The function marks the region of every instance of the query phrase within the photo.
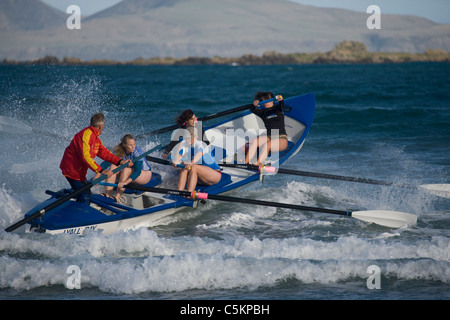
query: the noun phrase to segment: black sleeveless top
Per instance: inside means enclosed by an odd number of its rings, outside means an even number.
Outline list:
[[[262,119],[267,130],[268,137],[271,137],[271,130],[278,129],[278,136],[287,135],[285,128],[284,113],[284,100],[279,102],[279,103],[268,109],[264,107],[260,108],[253,106],[250,109],[251,112],[258,116]]]

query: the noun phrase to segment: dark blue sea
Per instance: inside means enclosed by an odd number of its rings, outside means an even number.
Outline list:
[[[11,120],[9,129],[4,125],[0,133],[0,299],[58,299],[245,300],[401,300],[450,300],[450,199],[432,194],[420,188],[405,188],[401,185],[450,184],[450,63],[412,63],[408,64],[362,65],[203,66],[0,66],[0,116]],[[235,196],[345,210],[391,210],[411,213],[419,216],[417,226],[390,229],[350,218],[325,214],[210,201],[197,209],[185,209],[167,218],[157,227],[107,235],[92,232],[84,236],[6,233],[3,229],[21,219],[29,209],[48,197],[43,191],[69,187],[59,170],[59,163],[70,138],[87,125],[92,114],[103,111],[107,119],[102,141],[112,148],[126,132],[137,135],[174,124],[175,116],[189,107],[200,117],[250,103],[258,90],[270,91],[288,97],[313,92],[318,103],[314,123],[302,150],[285,164],[285,168],[395,182],[392,187],[279,174],[243,187]],[[170,132],[138,141],[138,145],[145,149],[170,141]],[[81,273],[81,289],[67,287],[70,265],[78,266]],[[377,266],[380,272],[378,280],[372,277],[370,266]],[[167,170],[162,165],[154,170]]]

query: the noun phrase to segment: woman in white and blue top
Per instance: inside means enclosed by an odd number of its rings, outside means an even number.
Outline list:
[[[170,157],[172,160],[172,165],[176,167],[179,164],[183,164],[184,168],[180,172],[178,183],[178,190],[184,191],[187,183],[187,191],[191,192],[194,191],[198,183],[209,186],[216,184],[221,180],[221,173],[220,168],[211,153],[210,147],[202,141],[198,140],[197,128],[193,127],[188,127],[186,130],[186,137],[173,148]]]
[[[135,162],[132,167],[128,167],[122,170],[118,173],[106,179],[106,183],[118,183],[117,190],[115,197],[112,196],[113,187],[106,187],[106,191],[103,195],[112,199],[118,202],[125,189],[123,186],[131,183],[140,185],[144,185],[150,182],[152,174],[151,169],[146,159],[144,158]],[[145,152],[141,148],[135,145],[135,140],[131,134],[126,134],[121,140],[121,142],[113,149],[113,153],[123,160],[133,160]],[[111,171],[118,167],[111,163]]]

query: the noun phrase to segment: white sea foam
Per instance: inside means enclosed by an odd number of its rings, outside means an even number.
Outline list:
[[[190,236],[175,238],[161,238],[153,231],[141,229],[129,233],[120,233],[108,236],[92,233],[84,237],[74,237],[70,235],[59,235],[55,236],[37,235],[22,236],[1,232],[0,250],[3,254],[0,259],[0,287],[24,290],[50,285],[64,285],[68,277],[66,270],[69,265],[79,265],[82,275],[81,286],[94,286],[103,291],[118,294],[132,294],[150,291],[161,292],[182,291],[192,289],[223,289],[242,288],[255,289],[262,286],[273,286],[286,279],[292,278],[304,283],[333,283],[355,277],[365,279],[368,266],[374,263],[380,266],[385,275],[407,279],[428,279],[450,283],[450,239],[437,236],[429,240],[419,240],[406,245],[400,241],[381,239],[368,240],[354,236],[337,238],[336,242],[297,238],[273,239],[243,238],[220,240]]]
[[[421,117],[424,106],[406,91],[398,93],[411,99],[377,101],[374,107],[372,97],[351,90],[330,91],[328,85],[316,88],[323,98],[316,111],[318,117],[302,151],[285,165],[294,169],[394,181],[395,186],[376,186],[332,180],[283,175],[266,178],[264,184],[256,182],[241,189],[234,196],[342,210],[364,210],[383,209],[409,212],[419,215],[418,226],[392,230],[357,220],[328,214],[211,201],[195,210],[187,209],[165,219],[166,226],[149,230],[144,229],[107,236],[92,232],[84,236],[33,234],[9,234],[2,230],[23,217],[23,213],[43,199],[45,189],[57,190],[69,186],[57,167],[68,141],[37,133],[41,130],[69,138],[87,125],[93,112],[105,112],[107,123],[102,139],[106,146],[114,146],[126,132],[140,134],[173,123],[173,119],[183,108],[193,108],[199,116],[220,111],[248,98],[248,92],[237,92],[233,85],[216,84],[205,76],[205,69],[185,70],[193,79],[193,86],[180,86],[173,82],[180,69],[74,68],[36,67],[26,69],[23,77],[17,77],[20,68],[5,74],[6,84],[0,107],[3,116],[12,117],[35,129],[36,134],[3,132],[2,139],[4,168],[0,180],[0,299],[14,297],[14,291],[38,289],[23,297],[40,298],[43,291],[57,298],[83,298],[85,293],[73,291],[67,295],[60,294],[68,277],[67,266],[80,266],[82,288],[92,288],[119,295],[127,294],[176,292],[156,297],[195,297],[196,288],[204,298],[217,298],[210,290],[232,290],[220,297],[270,297],[275,291],[282,298],[298,297],[301,291],[304,298],[320,284],[318,297],[322,299],[340,297],[329,293],[338,286],[351,300],[360,297],[352,291],[356,285],[366,290],[367,267],[374,264],[380,267],[383,279],[395,283],[393,298],[404,298],[416,291],[419,298],[449,298],[445,291],[450,284],[449,203],[421,190],[402,188],[401,184],[448,183],[448,150],[445,120],[449,117],[441,112],[447,107],[438,99],[426,104],[428,126],[411,126]],[[264,70],[245,69],[241,75],[235,67],[231,75],[224,73],[226,82],[233,84],[239,78],[249,82]],[[174,168],[152,163],[154,170],[161,174],[170,188],[176,185],[177,173]],[[313,83],[323,84],[323,70],[303,70]],[[156,137],[136,142],[146,151],[156,145]],[[205,100],[203,92],[218,89],[222,94],[209,101]],[[288,86],[304,85],[304,80],[295,73]],[[273,85],[271,77],[259,77],[257,82],[267,87]],[[387,123],[383,122],[383,109],[393,112]],[[418,73],[414,66],[406,66],[404,72]],[[440,97],[445,90],[436,85]],[[336,108],[329,104],[342,99]],[[425,76],[437,73],[422,70]],[[384,67],[378,75],[388,74]],[[348,104],[349,91],[354,99]],[[436,290],[423,294],[430,287]]]
[[[261,287],[276,286],[281,282],[293,279],[306,284],[318,283],[329,284],[356,278],[365,286],[368,266],[372,264],[380,265],[383,275],[408,280],[420,279],[440,281],[446,284],[450,284],[450,239],[444,235],[420,236],[405,242],[401,237],[406,232],[414,234],[415,230],[397,230],[364,236],[345,228],[343,234],[335,219],[326,215],[311,217],[305,213],[292,210],[246,205],[233,205],[226,208],[230,213],[220,215],[217,219],[197,225],[196,230],[214,232],[215,239],[191,235],[165,238],[150,230],[144,229],[126,233],[122,232],[107,236],[94,232],[82,237],[75,237],[71,235],[17,235],[0,231],[0,288],[26,290],[52,285],[64,285],[70,275],[66,273],[68,265],[79,265],[81,272],[81,285],[85,287],[95,287],[105,292],[116,294],[136,294],[144,292],[178,292],[194,289],[215,290],[241,288],[253,290]],[[313,185],[291,180],[278,192],[270,188],[260,188],[258,192],[250,191],[247,196],[266,200],[314,206],[341,206],[352,200],[354,205],[367,205],[370,201],[363,196],[352,198],[354,189],[337,189],[327,186]],[[1,225],[6,226],[21,218],[21,202],[14,199],[3,185],[0,194]],[[218,201],[211,202],[200,208],[195,216],[213,214],[217,207],[222,205]],[[290,231],[309,232],[311,237],[288,236]],[[339,229],[331,235],[324,233],[316,235],[316,230],[328,229]],[[267,230],[271,232],[270,236],[263,236]],[[146,145],[146,150],[154,146]]]

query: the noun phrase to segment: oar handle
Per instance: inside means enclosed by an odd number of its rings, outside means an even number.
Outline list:
[[[249,164],[230,164],[222,163],[224,164],[220,164],[220,166],[225,167],[229,167],[241,169],[251,170],[258,171],[263,174],[273,174],[279,171],[281,169],[280,168],[269,166],[262,165],[258,166]]]
[[[193,191],[191,194],[191,197],[194,199],[207,200],[208,198],[208,193],[205,193]]]
[[[279,100],[276,98],[281,97],[282,100],[282,97],[281,96],[277,96],[274,98],[269,99],[262,101],[261,100],[258,104],[258,108],[262,108],[263,105],[270,102],[275,102]]]
[[[275,101],[277,101],[277,98],[271,98],[263,101],[261,101],[257,104],[260,106],[264,104],[269,103]]]

